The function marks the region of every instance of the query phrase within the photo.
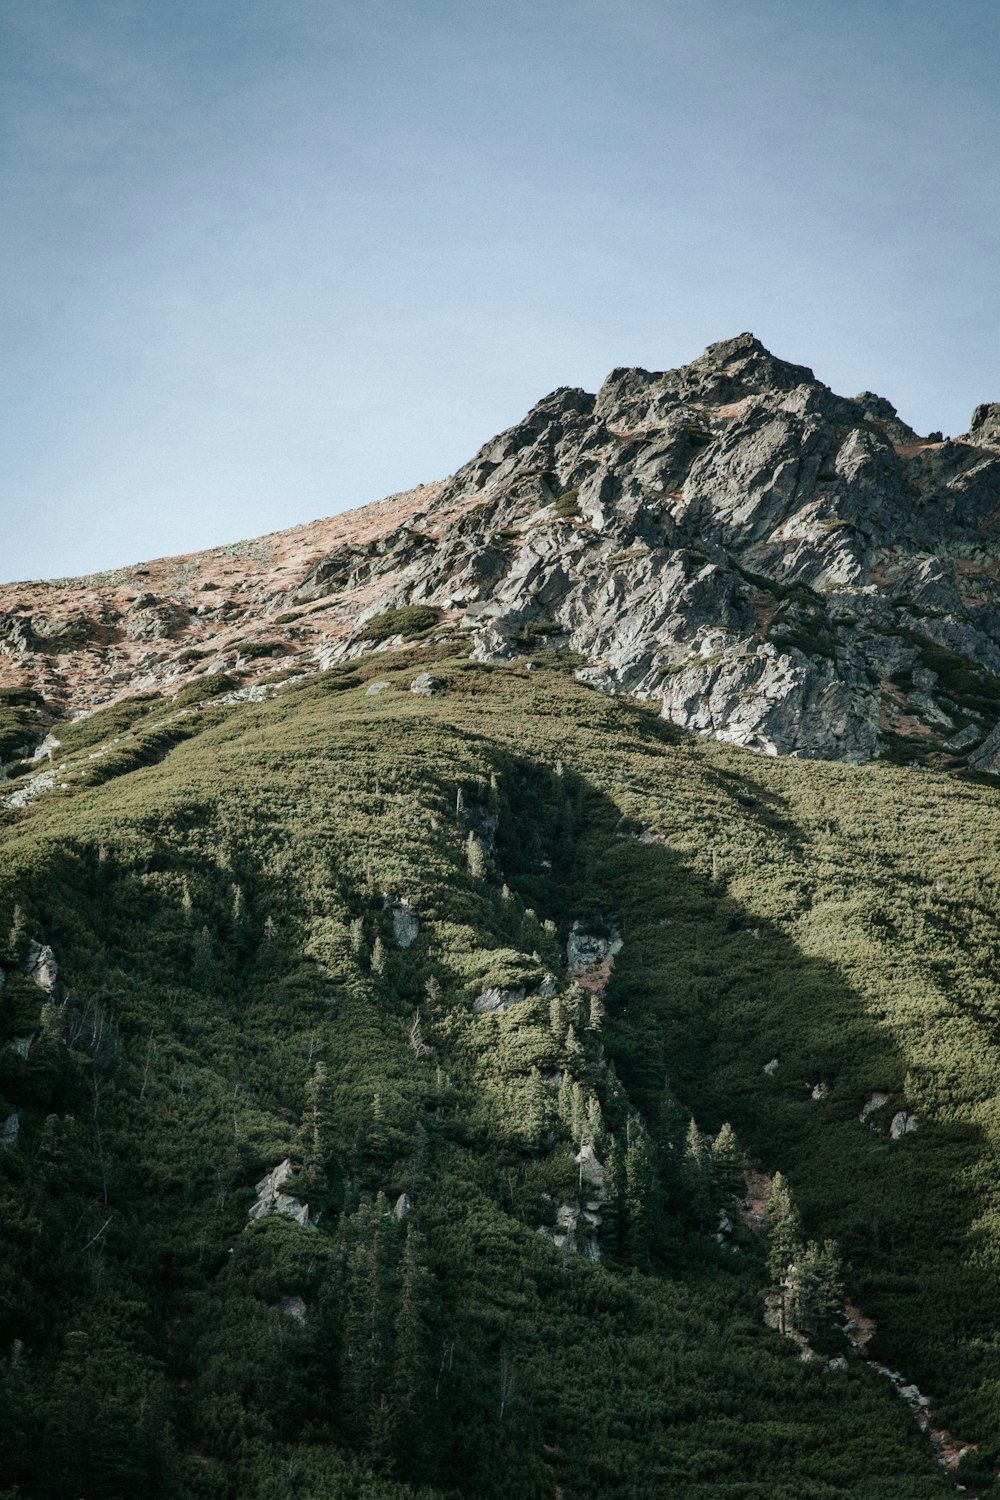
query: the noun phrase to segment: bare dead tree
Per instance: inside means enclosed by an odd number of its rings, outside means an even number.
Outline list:
[[[454,1347],[454,1341],[445,1337],[442,1341],[440,1358],[438,1366],[435,1384],[435,1401],[439,1400],[440,1387],[444,1375],[451,1371],[453,1365]]]
[[[409,1045],[418,1058],[429,1054],[431,1048],[423,1041],[420,1012],[419,1008],[414,1011],[408,1036]]]

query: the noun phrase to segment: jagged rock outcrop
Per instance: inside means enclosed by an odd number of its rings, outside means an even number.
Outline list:
[[[169,690],[202,673],[236,670],[253,683],[290,666],[307,672],[373,652],[450,632],[473,659],[494,665],[530,661],[540,650],[569,653],[582,682],[654,700],[673,724],[765,752],[861,762],[886,754],[998,773],[1000,705],[1000,403],[980,405],[963,438],[918,437],[885,398],[866,391],[852,399],[835,395],[805,367],[774,358],[751,334],[741,334],[676,371],[614,370],[596,394],[563,387],[540,401],[521,422],[490,440],[454,477],[339,517],[240,545],[89,578],[0,588],[0,685],[32,685],[44,694],[52,716],[139,691]],[[383,639],[370,623],[389,609],[403,612]],[[437,635],[404,618],[437,610]],[[418,696],[439,688],[432,673],[410,679]]]
[[[297,1175],[289,1158],[286,1158],[256,1184],[257,1198],[248,1211],[248,1218],[253,1221],[273,1213],[289,1218],[306,1227],[313,1227],[317,1221],[310,1217],[308,1205],[293,1194],[286,1192],[286,1188],[294,1184]]]

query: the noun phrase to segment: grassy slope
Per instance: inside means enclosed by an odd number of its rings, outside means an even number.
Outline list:
[[[557,673],[438,664],[448,690],[427,700],[405,692],[415,666],[382,656],[376,673],[394,687],[370,699],[359,672],[293,684],[275,703],[204,710],[177,739],[150,714],[87,774],[108,781],[43,800],[7,829],[0,915],[22,902],[29,934],[54,942],[77,1002],[38,1018],[37,995],[14,978],[3,993],[5,1035],[40,1034],[27,1060],[0,1052],[0,1114],[22,1110],[21,1144],[3,1155],[10,1250],[1,1304],[4,1342],[22,1340],[5,1373],[9,1472],[29,1496],[220,1495],[390,1495],[390,1474],[441,1494],[584,1496],[931,1496],[947,1489],[903,1407],[868,1369],[827,1376],[759,1324],[764,1272],[755,1242],[725,1255],[698,1229],[678,1166],[689,1110],[710,1131],[728,1119],[764,1168],[786,1171],[811,1233],[836,1237],[849,1261],[849,1288],[880,1323],[874,1349],[934,1396],[940,1417],[987,1448],[999,1440],[995,1002],[996,792],[907,769],[769,761],[678,737],[647,712],[587,692]],[[531,1069],[569,1068],[622,1139],[630,1106],[641,1110],[660,1168],[637,1231],[607,1267],[565,1256],[537,1233],[542,1192],[568,1202],[577,1177],[554,1083],[547,1085],[542,1135],[529,1128]],[[545,1001],[482,1018],[468,1004],[483,983],[530,984],[557,962],[553,937],[539,923],[601,913],[620,918],[624,936],[602,1029],[575,1051]],[[325,1212],[318,1232],[274,1218],[244,1229],[255,1180],[288,1154],[304,1169],[302,1195]],[[405,954],[395,948],[381,893],[407,895],[423,918],[421,936]],[[466,868],[467,829],[498,814],[496,862],[479,878]],[[413,1194],[409,1231],[385,1217],[379,1194]],[[902,1106],[918,1112],[921,1129],[893,1143],[887,1121]],[[418,1058],[406,1041],[416,1005],[430,1052]],[[866,1126],[856,1116],[874,1088],[892,1099]],[[307,1302],[304,1326],[279,1310],[293,1293]],[[629,838],[630,818],[659,832],[663,844]],[[602,1041],[622,1086],[599,1064]]]

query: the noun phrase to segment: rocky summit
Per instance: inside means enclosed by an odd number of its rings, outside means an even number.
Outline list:
[[[172,691],[193,676],[235,671],[261,691],[291,667],[304,673],[403,642],[462,632],[476,661],[504,664],[544,649],[572,653],[578,679],[595,687],[658,701],[672,723],[765,753],[862,763],[882,756],[990,771],[1000,769],[1000,550],[1000,405],[978,405],[963,437],[918,436],[882,396],[838,397],[807,368],[777,359],[750,333],[711,346],[696,361],[673,372],[615,369],[597,394],[561,387],[484,447],[456,475],[349,513],[250,542],[84,578],[7,586],[0,590],[0,682],[41,688],[50,719],[142,691]]]

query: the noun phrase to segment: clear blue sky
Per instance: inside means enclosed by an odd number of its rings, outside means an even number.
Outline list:
[[[669,367],[746,328],[847,395],[867,386],[887,395],[919,430],[963,431],[975,401],[1000,398],[1000,87],[1000,7],[992,0],[841,0],[816,6],[798,0],[317,0],[0,0],[1,579],[60,575],[211,545],[306,521],[448,473],[557,384],[595,386],[615,364]]]

